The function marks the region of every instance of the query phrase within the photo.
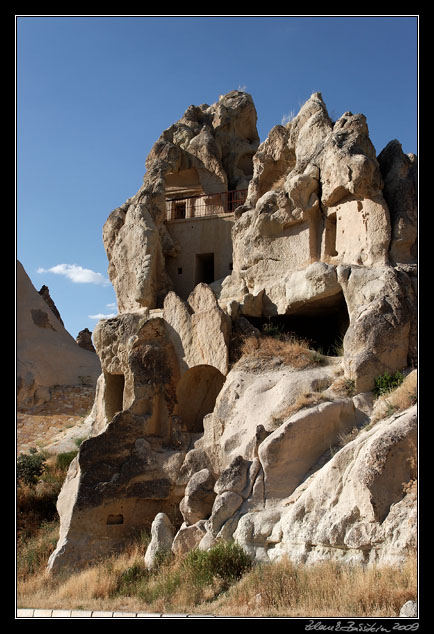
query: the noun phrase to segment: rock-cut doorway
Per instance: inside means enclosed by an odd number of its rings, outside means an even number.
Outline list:
[[[177,400],[177,413],[181,418],[188,431],[192,433],[203,432],[203,419],[205,415],[213,411],[217,397],[225,381],[225,377],[220,371],[213,367],[208,365],[199,365],[187,370],[179,382],[176,390]]]

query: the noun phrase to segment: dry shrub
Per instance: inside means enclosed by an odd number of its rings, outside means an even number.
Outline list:
[[[354,380],[352,380],[344,376],[339,376],[332,384],[332,389],[336,394],[340,396],[347,397],[354,396],[355,392],[355,384]]]
[[[285,364],[300,369],[320,364],[324,362],[324,357],[316,351],[310,349],[307,341],[291,336],[277,338],[269,336],[262,336],[260,337],[249,337],[245,338],[241,346],[241,356],[245,358],[267,361],[278,359]]]

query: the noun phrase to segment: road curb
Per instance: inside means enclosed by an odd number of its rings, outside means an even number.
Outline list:
[[[19,618],[216,618],[216,615],[198,614],[182,614],[160,613],[130,612],[110,611],[86,610],[70,610],[48,609],[40,609],[18,608],[16,617]]]

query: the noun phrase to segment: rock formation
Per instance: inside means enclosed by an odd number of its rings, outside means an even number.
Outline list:
[[[82,348],[91,352],[96,352],[92,342],[92,333],[89,329],[85,328],[79,332],[76,338],[77,344]]]
[[[50,387],[62,385],[95,385],[101,370],[100,363],[96,355],[80,348],[52,310],[51,302],[46,303],[49,296],[48,287],[42,287],[41,292],[36,291],[21,263],[17,261],[17,301],[16,305],[17,315],[17,399],[18,407],[31,407],[50,399]]]
[[[59,312],[54,302],[51,297],[49,290],[49,288],[45,285],[43,285],[39,291],[39,293],[44,300],[62,325],[64,325]]]
[[[417,362],[416,193],[416,157],[405,155],[395,140],[377,158],[364,115],[347,112],[332,123],[320,93],[313,94],[290,124],[274,127],[260,146],[252,97],[234,90],[213,105],[189,106],[183,117],[160,136],[146,160],[147,172],[138,193],[110,214],[102,232],[120,315],[99,322],[92,335],[102,369],[90,418],[93,430],[71,465],[58,501],[61,526],[59,541],[48,565],[52,572],[80,565],[121,545],[135,530],[152,527],[153,541],[145,562],[151,566],[159,547],[181,553],[195,547],[207,549],[219,539],[234,539],[258,560],[272,561],[284,555],[306,563],[327,557],[360,562],[399,561],[416,545],[416,405],[373,423],[373,390],[376,376],[410,369]],[[261,328],[274,326],[307,339],[324,350],[300,352],[303,363],[293,363],[283,354],[261,355]],[[225,241],[217,223],[231,221],[231,261],[227,276],[214,279],[208,240]],[[179,253],[197,264],[187,296],[180,297],[174,274],[184,275]],[[245,192],[238,206],[211,210],[217,192]],[[236,355],[237,345],[250,336],[252,355]],[[209,211],[205,218],[192,212],[199,199]],[[179,203],[180,216],[169,216],[166,205]],[[356,431],[360,433],[342,447],[341,438]],[[204,242],[188,240],[194,230]],[[211,280],[200,279],[205,267]]]
[[[256,128],[256,111],[251,96],[235,91],[224,96],[214,105],[189,106],[182,119],[165,131],[154,145],[146,161],[146,173],[142,185],[137,194],[111,213],[103,228],[103,239],[109,262],[109,275],[117,295],[119,312],[133,311],[141,307],[154,308],[161,307],[164,298],[173,285],[165,269],[165,258],[171,256],[176,248],[164,224],[166,217],[166,197],[174,192],[188,196],[196,194],[206,194],[246,188],[251,176],[252,158],[259,144],[259,139]]]

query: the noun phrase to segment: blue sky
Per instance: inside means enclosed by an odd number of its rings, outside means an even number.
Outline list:
[[[16,16],[16,253],[38,291],[46,283],[69,332],[75,337],[82,328],[94,329],[98,315],[116,314],[114,289],[107,279],[107,259],[102,241],[102,227],[110,212],[136,193],[144,178],[146,157],[163,130],[179,119],[190,104],[215,103],[221,94],[240,88],[252,95],[258,114],[258,131],[262,142],[272,127],[297,111],[313,92],[320,91],[333,119],[348,111],[365,114],[373,143],[378,154],[391,139],[399,139],[405,152],[418,152],[418,21],[416,16],[158,16]]]

